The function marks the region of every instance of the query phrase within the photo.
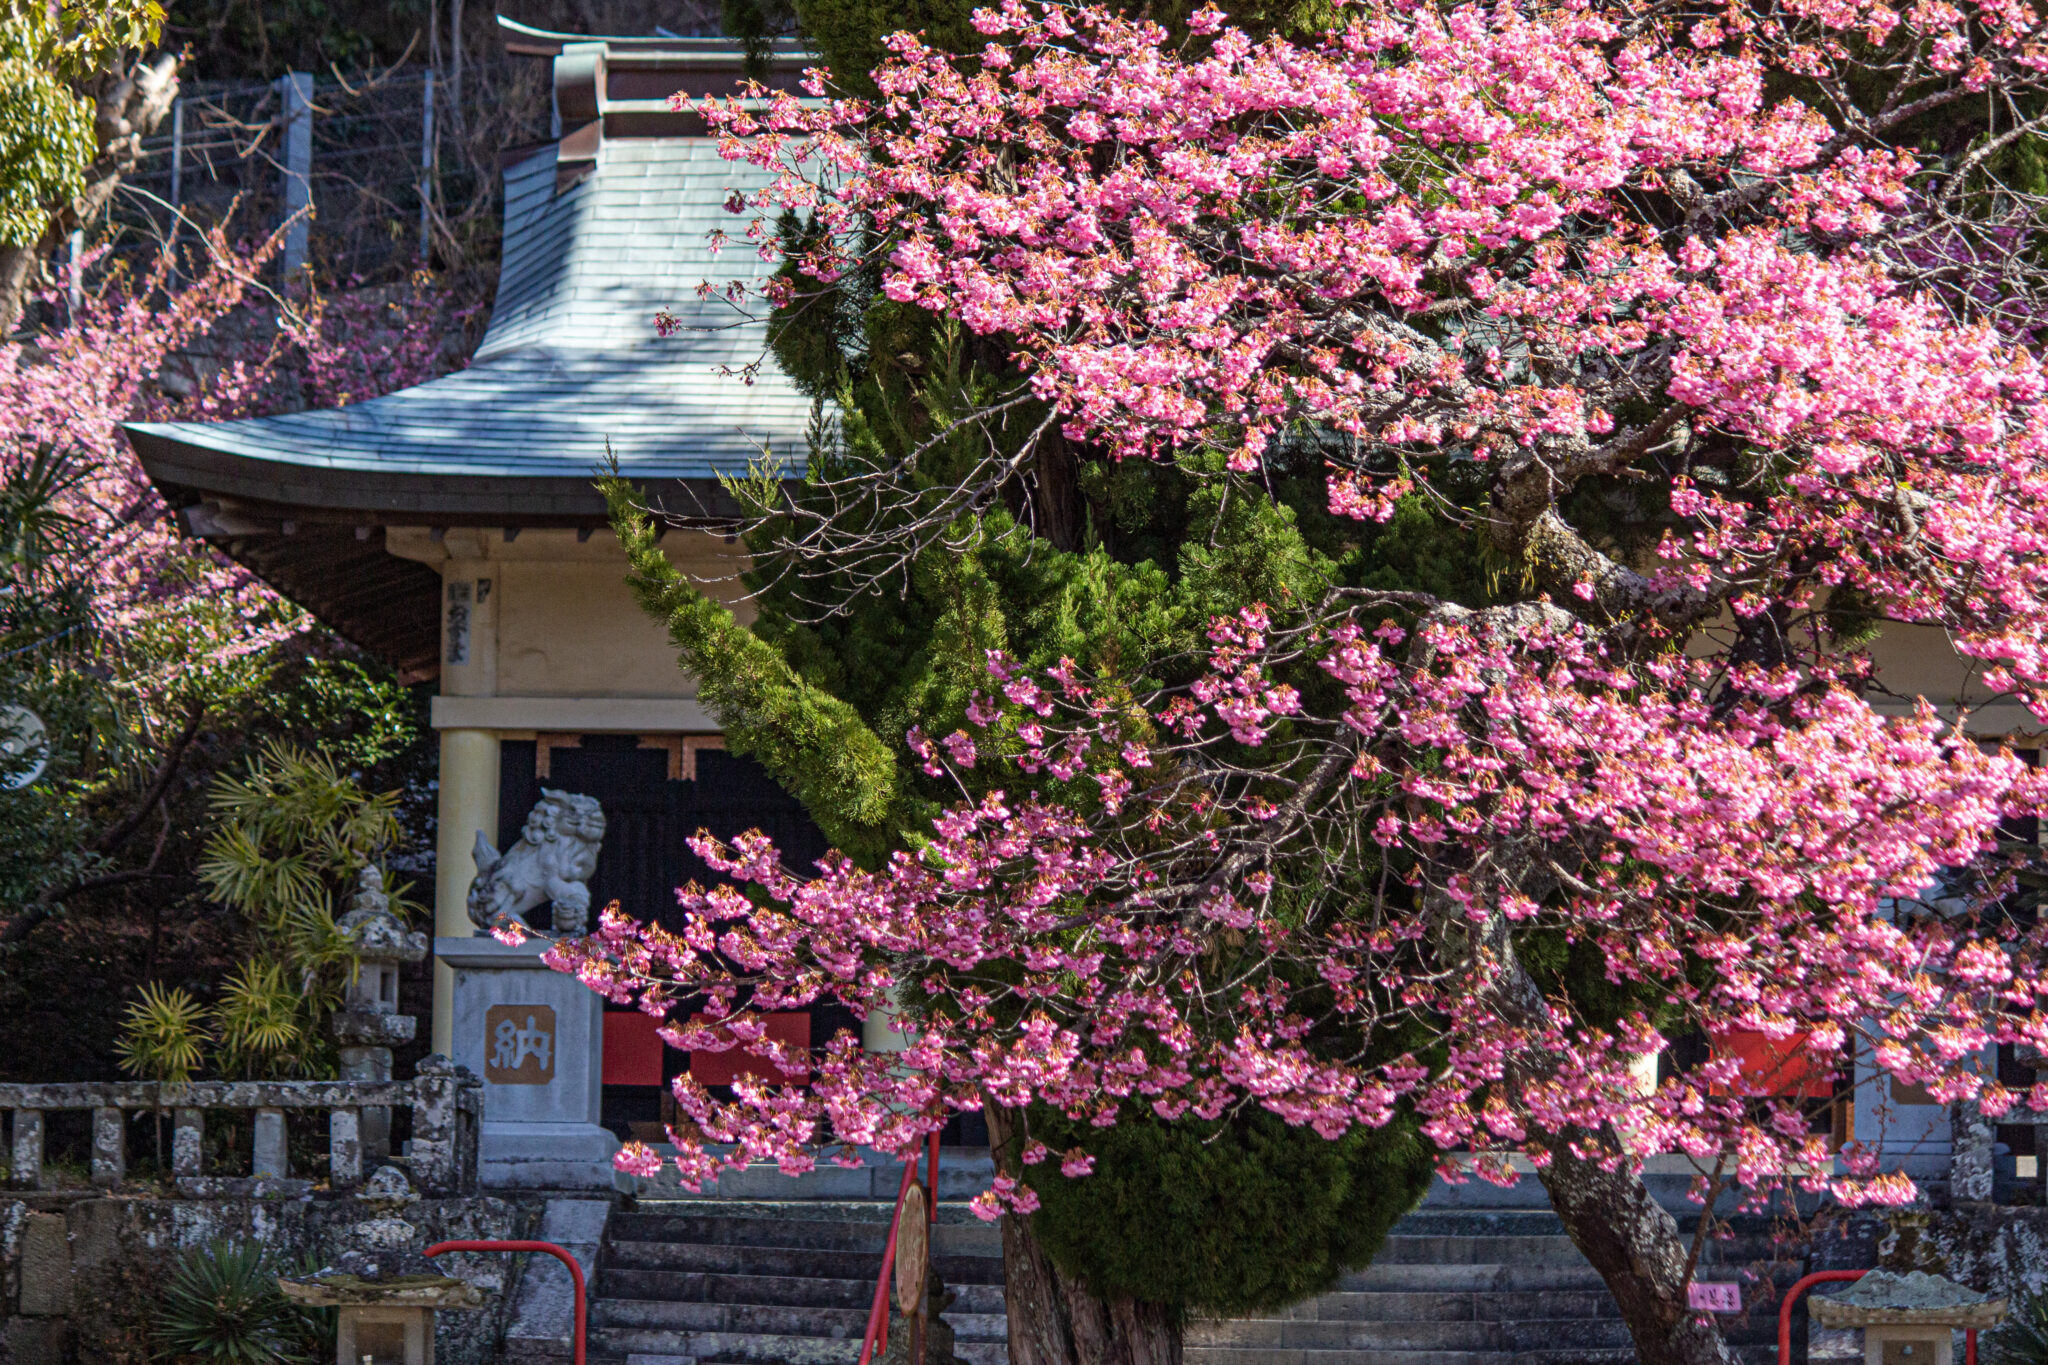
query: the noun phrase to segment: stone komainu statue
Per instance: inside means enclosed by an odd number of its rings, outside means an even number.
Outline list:
[[[467,896],[468,915],[482,932],[514,920],[535,929],[544,927],[525,917],[544,903],[552,905],[552,931],[575,934],[587,932],[590,897],[587,881],[595,872],[606,821],[598,801],[589,797],[543,788],[542,799],[528,815],[518,841],[502,855],[478,831],[473,855],[478,870]]]

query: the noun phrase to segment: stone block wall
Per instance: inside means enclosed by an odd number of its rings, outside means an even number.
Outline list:
[[[39,1194],[0,1199],[0,1365],[149,1365],[151,1354],[148,1325],[157,1294],[185,1250],[221,1238],[254,1240],[290,1264],[310,1257],[324,1264],[345,1248],[349,1228],[373,1215],[357,1199],[158,1199],[117,1196]],[[437,1262],[485,1289],[487,1306],[475,1312],[442,1312],[436,1339],[437,1365],[488,1365],[499,1357],[516,1283],[515,1257],[501,1254],[450,1254]],[[423,1244],[456,1239],[518,1239],[533,1235],[542,1201],[488,1197],[421,1200],[401,1215],[421,1232]]]

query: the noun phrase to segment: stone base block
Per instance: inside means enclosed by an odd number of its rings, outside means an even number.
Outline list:
[[[64,1318],[8,1317],[0,1320],[0,1365],[65,1365],[70,1355],[70,1323]]]
[[[487,1120],[481,1125],[479,1147],[479,1181],[485,1188],[543,1190],[620,1190],[624,1179],[611,1163],[621,1144],[608,1130],[591,1123],[561,1122],[494,1123]]]

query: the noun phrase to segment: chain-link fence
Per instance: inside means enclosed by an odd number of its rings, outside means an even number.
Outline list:
[[[263,84],[188,84],[162,129],[146,141],[144,162],[124,180],[109,222],[109,243],[123,256],[152,252],[168,240],[229,222],[235,238],[264,237],[308,203],[301,230],[290,233],[278,267],[286,272],[307,264],[324,280],[388,278],[423,264],[467,266],[495,253],[497,158],[502,147],[539,140],[546,132],[546,107],[531,76],[510,68],[471,72],[461,103],[425,68],[399,69],[358,82],[297,72]]]

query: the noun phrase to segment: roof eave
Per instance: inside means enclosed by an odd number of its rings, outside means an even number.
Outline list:
[[[130,423],[125,429],[150,480],[178,504],[174,491],[189,500],[213,496],[278,509],[279,515],[302,514],[306,520],[376,525],[539,524],[584,525],[606,521],[605,503],[589,477],[551,476],[480,478],[472,472],[369,471],[254,458],[172,433],[163,426]],[[723,523],[735,520],[740,510],[716,478],[628,475],[681,520]]]

